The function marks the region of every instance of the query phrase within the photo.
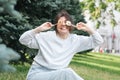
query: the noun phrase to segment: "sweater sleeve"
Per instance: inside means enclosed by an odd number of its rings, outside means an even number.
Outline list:
[[[103,39],[102,38],[98,32],[96,32],[94,33],[88,37],[89,36],[84,36],[78,37],[77,42],[80,43],[76,45],[78,45],[77,48],[77,52],[83,51],[95,48],[96,47],[103,43]]]
[[[24,45],[30,48],[36,49],[40,48],[39,47],[38,43],[35,37],[36,33],[33,32],[33,30],[28,30],[30,31],[27,31],[21,35],[20,39],[19,37],[19,42]]]

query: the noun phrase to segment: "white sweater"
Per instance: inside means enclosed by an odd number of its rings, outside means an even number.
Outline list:
[[[74,34],[70,34],[68,38],[66,39],[62,39],[57,36],[55,31],[53,31],[41,32],[37,34],[32,31],[34,30],[30,30],[26,32],[22,34],[22,35],[19,40],[21,44],[28,46],[30,48],[39,49],[38,53],[34,59],[34,61],[38,63],[38,64],[47,68],[54,69],[59,69],[64,68],[68,66],[71,60],[75,53],[86,50],[94,48],[102,43],[103,41],[102,37],[97,33],[99,32],[96,32],[89,37],[87,36],[82,36]]]

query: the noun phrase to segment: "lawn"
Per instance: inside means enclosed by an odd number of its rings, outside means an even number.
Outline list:
[[[76,54],[73,59],[70,65],[70,67],[71,67],[82,77],[86,80],[120,80],[120,56],[116,56],[108,54],[92,53],[88,53],[86,54]],[[26,75],[29,68],[31,66],[27,64],[23,65],[19,65],[15,66],[17,68],[17,72],[13,73],[0,73],[0,80],[25,80]]]
[[[72,61],[70,66],[82,77],[86,80],[120,80],[120,56],[117,56],[109,54],[92,53],[91,53],[86,53],[88,54],[79,54],[75,55]]]

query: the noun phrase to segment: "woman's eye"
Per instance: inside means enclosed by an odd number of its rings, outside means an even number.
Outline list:
[[[71,21],[66,21],[66,26],[71,26],[71,24],[72,26]]]
[[[58,21],[59,24],[63,23],[61,22],[63,21]]]

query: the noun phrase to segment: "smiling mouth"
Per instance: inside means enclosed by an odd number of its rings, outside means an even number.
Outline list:
[[[59,29],[65,30],[68,28],[61,28]]]

